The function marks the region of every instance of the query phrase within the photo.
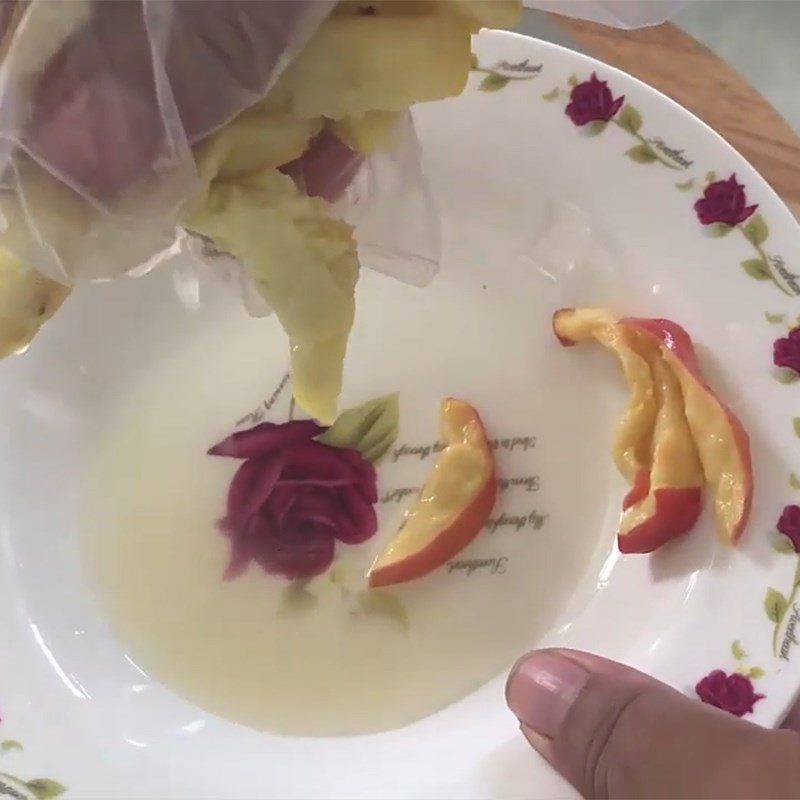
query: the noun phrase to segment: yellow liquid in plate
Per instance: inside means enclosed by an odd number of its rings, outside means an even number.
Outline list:
[[[320,579],[317,604],[308,613],[278,613],[287,582],[252,563],[240,579],[222,581],[230,546],[214,525],[224,511],[227,488],[238,461],[206,456],[205,449],[232,431],[234,422],[271,394],[284,372],[281,338],[275,321],[228,320],[212,325],[134,378],[98,435],[86,497],[83,548],[87,576],[113,632],[133,661],[153,678],[204,709],[255,728],[295,735],[357,734],[396,728],[443,708],[504,671],[550,627],[576,589],[597,547],[597,503],[605,503],[603,485],[592,486],[591,446],[600,454],[608,442],[591,431],[595,426],[576,418],[580,463],[565,468],[545,440],[529,450],[498,451],[499,476],[542,474],[538,492],[530,482],[502,490],[496,515],[538,511],[545,519],[538,530],[533,518],[520,528],[511,522],[482,533],[462,555],[465,560],[491,562],[474,568],[443,569],[424,579],[389,589],[406,611],[407,628],[391,617],[359,613],[354,594],[366,569],[397,528],[413,495],[379,505],[379,534],[362,546],[337,545],[337,558],[348,577],[350,592]],[[401,432],[396,447],[435,441],[439,399],[450,388],[476,404],[494,435],[543,434],[536,369],[520,369],[531,358],[529,340],[514,336],[513,301],[455,300],[447,287],[422,293],[391,283],[398,305],[378,302],[387,280],[366,274],[360,308],[375,308],[374,317],[362,313],[352,343],[349,405],[401,388]],[[434,348],[425,356],[418,346],[402,347],[409,313],[418,315],[416,334],[429,335],[445,353],[471,342],[460,323],[467,313],[485,348],[451,361],[452,376],[444,375]],[[379,494],[421,485],[436,456],[390,455],[380,470]],[[581,488],[581,508],[560,493],[569,474]],[[391,360],[376,344],[377,330],[396,346]],[[548,403],[569,411],[572,401],[554,389]],[[470,362],[479,368],[472,391],[461,376]],[[289,394],[285,392],[270,418],[285,420]],[[492,408],[493,380],[510,394]],[[510,373],[496,356],[502,345],[514,367]],[[520,314],[529,312],[529,299],[519,298]],[[577,414],[586,396],[574,400]]]

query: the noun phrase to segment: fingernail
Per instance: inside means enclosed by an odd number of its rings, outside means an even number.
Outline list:
[[[511,671],[506,687],[506,699],[510,709],[522,723],[541,735],[552,738],[556,736],[568,712],[588,680],[590,675],[583,667],[554,651],[542,651],[529,654],[520,659]]]

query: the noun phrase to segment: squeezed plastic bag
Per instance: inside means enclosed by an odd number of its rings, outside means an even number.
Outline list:
[[[513,25],[519,13],[519,0],[342,0],[338,4],[321,0],[123,0],[116,2],[32,0],[0,15],[5,30],[0,49],[0,283],[16,275],[14,296],[53,299],[33,305],[23,339],[0,329],[8,350],[24,346],[66,295],[65,285],[143,273],[178,254],[192,253],[196,260],[176,274],[181,296],[199,298],[199,261],[238,286],[251,313],[275,311],[289,339],[294,396],[306,412],[326,423],[335,420],[347,343],[355,312],[355,288],[361,263],[418,286],[432,279],[439,262],[438,218],[426,189],[419,150],[408,110],[412,103],[458,95],[472,63],[470,36],[482,27]]]
[[[193,154],[196,143],[263,98],[337,5],[333,0],[181,0],[119,0],[115,2],[34,0],[29,3],[0,3],[0,57],[0,225],[2,242],[21,260],[52,280],[70,284],[144,272],[185,251],[214,262],[214,250],[185,236],[180,223],[188,199],[197,192],[199,179]],[[369,153],[356,173],[351,164],[347,191],[335,203],[334,213],[356,225],[362,263],[419,286],[435,275],[439,254],[438,221],[427,191],[413,127],[407,117],[399,122],[392,146]],[[525,4],[626,27],[660,22],[677,4],[644,0],[565,2],[529,2]],[[503,24],[503,14],[513,21],[513,3],[497,17],[502,0],[484,3],[461,0],[453,5],[479,22]],[[374,15],[376,4],[342,3],[335,13]],[[250,309],[263,313],[267,307],[243,287]]]
[[[35,0],[7,21],[0,78],[0,201],[3,243],[21,260],[51,279],[68,284],[142,273],[186,251],[211,262],[225,256],[185,235],[180,224],[187,202],[201,186],[192,146],[264,97],[336,5],[326,0],[272,0],[262,3],[204,0],[177,2],[54,2]],[[364,263],[421,286],[434,275],[439,253],[438,224],[422,175],[416,138],[409,117],[397,123],[392,146],[343,162],[316,160],[317,193],[330,200],[339,195],[334,213],[358,225],[360,250]],[[227,274],[242,285],[249,309],[261,314],[268,310],[228,264]],[[396,219],[403,218],[405,234],[399,237]],[[337,184],[346,193],[326,191]]]
[[[0,77],[0,134],[4,142],[1,207],[5,220],[4,240],[17,256],[51,278],[67,283],[114,277],[125,272],[146,270],[173,253],[182,207],[198,186],[191,145],[263,97],[292,56],[303,46],[332,8],[332,3],[279,1],[267,3],[217,2],[52,2],[36,0],[18,11],[2,44],[5,50]]]
[[[333,0],[182,0],[119,0],[115,2],[34,0],[27,4],[0,4],[0,28],[4,34],[0,51],[0,204],[2,241],[19,259],[51,279],[68,284],[142,273],[186,251],[208,262],[225,258],[204,243],[191,242],[179,224],[187,202],[200,185],[192,147],[244,110],[260,101],[337,5]],[[328,165],[328,180],[347,187],[332,212],[355,225],[363,264],[421,286],[435,274],[439,253],[438,221],[427,190],[412,124],[408,117],[399,121],[391,147],[374,150],[342,181],[335,164]],[[670,12],[674,4],[640,2],[526,2],[525,4],[598,19],[620,26],[652,24]],[[342,4],[337,12],[372,15],[377,5]],[[250,310],[263,313],[268,309],[243,286]],[[481,21],[480,2],[455,4]],[[500,0],[490,10],[496,15]]]
[[[397,118],[386,144],[359,158],[356,170],[346,159],[339,158],[340,169],[326,168],[323,184],[315,180],[311,193],[318,196],[336,196],[329,206],[329,213],[335,219],[342,219],[355,228],[360,262],[365,266],[414,286],[424,287],[437,273],[441,245],[438,215],[422,168],[421,151],[410,112],[405,112]],[[185,304],[196,307],[200,305],[206,292],[214,292],[221,282],[233,287],[240,295],[248,312],[253,316],[266,316],[272,311],[264,298],[247,278],[238,261],[207,238],[180,231],[178,240],[169,256],[186,252],[193,258],[176,260],[175,282],[177,291]],[[302,186],[307,184],[300,175],[298,183]],[[343,187],[341,193],[329,189]]]

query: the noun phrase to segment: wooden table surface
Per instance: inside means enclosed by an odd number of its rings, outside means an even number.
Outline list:
[[[726,138],[767,180],[800,221],[800,138],[774,108],[737,71],[684,31],[669,22],[655,27],[629,31],[622,31],[591,23],[553,15],[553,19],[573,37],[586,52],[631,74],[658,89],[691,111]]]

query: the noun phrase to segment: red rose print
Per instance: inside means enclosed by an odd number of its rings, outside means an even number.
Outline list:
[[[336,540],[349,544],[362,543],[377,531],[377,518],[374,505],[377,501],[375,468],[355,450],[330,446],[313,440],[325,430],[312,421],[292,421],[281,424],[263,423],[246,431],[234,434],[210,449],[208,454],[245,459],[234,476],[229,487],[226,517],[218,524],[231,543],[231,559],[225,574],[226,580],[239,576],[253,559],[267,572],[290,578],[310,577],[324,572],[332,563]]]
[[[700,222],[704,225],[721,223],[731,226],[735,226],[743,222],[755,212],[758,207],[757,203],[748,207],[743,185],[737,183],[735,173],[726,180],[722,180],[711,183],[705,188],[703,197],[693,205]]]
[[[800,374],[800,326],[792,329],[786,337],[777,339],[773,345],[773,361],[776,367],[789,368]]]
[[[790,540],[796,553],[800,553],[800,506],[796,505],[787,505],[784,509],[777,524],[778,531]]]
[[[700,700],[739,717],[753,712],[755,703],[764,698],[764,695],[756,694],[750,677],[738,673],[728,674],[721,670],[714,670],[697,683],[695,689]]]
[[[582,126],[594,121],[609,122],[620,109],[624,101],[624,96],[614,99],[606,81],[601,81],[597,78],[596,73],[592,73],[591,80],[575,85],[570,94],[570,101],[566,107],[565,112],[576,126]]]

